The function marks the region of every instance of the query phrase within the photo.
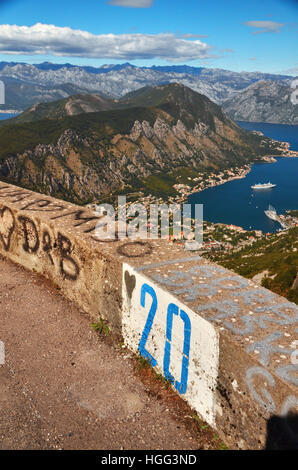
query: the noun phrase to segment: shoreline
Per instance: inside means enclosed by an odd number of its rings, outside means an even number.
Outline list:
[[[272,139],[273,141],[283,145],[281,147],[277,147],[277,149],[284,153],[277,155],[267,155],[263,156],[261,161],[257,162],[253,162],[239,168],[240,174],[235,175],[231,177],[224,181],[216,182],[201,189],[196,188],[192,188],[188,193],[183,193],[183,200],[178,202],[184,202],[192,194],[201,192],[212,187],[219,186],[221,185],[237,179],[244,179],[251,171],[253,165],[259,163],[275,163],[277,162],[276,158],[298,158],[298,151],[294,150],[290,150],[290,143],[288,142],[275,141]]]
[[[243,179],[251,172],[251,168],[253,164],[250,164],[248,169],[248,166],[240,167],[240,174],[237,174],[230,177],[224,181],[221,181],[217,182],[207,185],[203,188],[199,189],[200,188],[192,188],[188,193],[184,193],[183,201],[180,202],[183,202],[192,194],[201,192],[205,190],[213,187],[222,185],[231,181],[238,179]],[[228,170],[231,171],[233,170]]]
[[[168,196],[169,197],[162,202],[166,203],[170,203],[181,204],[185,203],[190,195],[204,191],[213,187],[219,186],[238,179],[244,179],[251,171],[253,165],[260,163],[268,163],[268,164],[277,162],[276,158],[298,158],[298,151],[291,151],[291,154],[269,155],[262,156],[261,160],[254,162],[248,163],[241,167],[237,167],[236,171],[237,173],[231,174],[227,179],[218,181],[212,181],[212,183],[207,183],[205,187],[201,187],[201,183],[193,187],[191,187],[185,184],[177,184],[172,187],[180,194],[176,195]],[[158,198],[152,195],[150,196],[155,200],[149,202],[157,202]],[[232,172],[236,170],[229,169],[224,171]],[[211,178],[218,177],[215,173]],[[290,145],[289,143],[283,143],[285,144]],[[284,151],[284,149],[278,149]]]
[[[274,140],[273,141],[280,145],[280,147],[276,147],[276,149],[282,152],[282,155],[280,155],[281,157],[292,158],[298,157],[298,151],[290,149],[291,145],[289,142],[284,142],[271,139]]]
[[[293,126],[294,126],[298,127],[298,123],[292,124],[294,123],[284,123],[276,122],[258,121],[248,121],[236,119],[236,120],[233,121],[235,122],[239,125],[238,123],[240,122],[242,123],[255,124],[253,125],[257,124],[264,125],[262,124],[276,125]],[[252,132],[254,131],[250,131],[248,132]],[[258,132],[260,131],[255,131]]]

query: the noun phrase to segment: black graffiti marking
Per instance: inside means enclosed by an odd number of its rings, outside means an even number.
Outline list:
[[[71,256],[72,247],[70,240],[59,232],[57,240],[57,244],[60,254],[60,271],[65,279],[74,280],[78,278],[80,271],[78,264]],[[34,221],[27,217],[19,215],[18,220],[21,224],[24,237],[23,250],[28,253],[36,253],[40,247],[40,239],[38,231]],[[10,249],[11,236],[15,228],[15,219],[13,213],[9,207],[4,206],[0,211],[0,239],[6,252]],[[62,210],[67,209],[62,205],[54,205],[50,210],[49,207],[52,202],[46,199],[35,199],[24,206],[22,210],[40,210],[45,209],[46,211],[53,210]],[[42,249],[49,257],[51,264],[54,265],[54,261],[51,252],[53,248],[50,234],[46,229],[42,236]],[[75,219],[80,222],[74,226],[78,226],[91,220],[100,218],[93,216],[89,217],[84,217],[84,210],[74,211]],[[19,191],[10,191],[9,194],[6,192],[1,194],[2,197],[15,197],[23,196],[19,200],[32,195]],[[0,192],[10,187],[2,186]],[[70,215],[69,213],[62,216]],[[54,219],[60,217],[56,216]]]
[[[60,269],[61,273],[66,279],[76,281],[79,275],[80,270],[78,265],[70,255],[72,249],[70,240],[59,232],[58,235],[58,247],[60,251],[61,255],[60,264]],[[65,261],[71,264],[73,268],[73,272],[71,272],[65,268]]]
[[[85,214],[85,211],[81,210],[76,213],[74,218],[76,219],[74,220],[79,220],[80,222],[74,225],[76,227],[88,222],[92,220],[99,220],[105,216],[91,216],[83,217],[81,216]]]
[[[28,204],[21,208],[21,210],[26,210],[35,211],[46,212],[59,211],[66,210],[66,207],[62,205],[56,204],[49,200],[45,199],[36,199],[34,200],[29,202]],[[49,208],[47,207],[52,206],[54,207]],[[36,208],[33,207],[36,206]]]
[[[48,256],[50,260],[52,265],[54,265],[54,262],[52,256],[50,252],[52,251],[52,245],[51,238],[49,232],[45,231],[43,233],[42,243],[43,241],[43,250]]]
[[[0,194],[0,197],[4,197],[9,198],[13,201],[11,202],[19,202],[29,197],[31,197],[31,194],[28,193],[23,191],[18,190],[14,190],[12,191],[8,191],[10,192]]]
[[[13,214],[10,208],[6,207],[3,207],[0,211],[0,240],[1,240],[5,250],[9,251],[10,247],[11,237],[15,227],[15,219]]]
[[[23,246],[23,248],[26,252],[31,253],[36,253],[39,248],[40,244],[38,232],[35,224],[32,220],[27,217],[21,216],[19,216],[18,219],[21,222],[23,226],[24,239],[25,239]]]
[[[5,197],[6,194],[10,194],[12,192],[10,187],[8,186],[4,186],[0,187],[0,192],[5,191],[5,194],[1,194],[0,198],[1,197]],[[14,191],[16,191],[15,189]],[[20,191],[19,189],[18,191]]]
[[[72,215],[74,216],[74,220],[79,220],[79,223],[74,224],[73,226],[76,227],[83,225],[85,223],[89,222],[93,220],[98,220],[102,218],[104,216],[95,216],[87,215],[87,217],[83,217],[84,214],[87,214],[86,211],[82,210],[77,210],[75,211],[69,212],[67,213],[52,217],[51,220],[54,220],[59,218],[66,217]]]
[[[90,238],[95,241],[99,243],[107,243],[118,242],[119,240],[119,239],[115,237],[114,239],[99,239],[93,236],[90,237]]]
[[[127,271],[125,271],[125,277],[124,275],[125,280],[126,288],[129,299],[133,298],[132,297],[133,290],[135,289],[136,283],[136,279],[135,275],[129,275],[131,274]]]
[[[152,246],[147,242],[137,241],[133,242],[128,242],[118,247],[117,250],[118,254],[130,258],[142,257],[151,254],[153,250]],[[127,251],[127,248],[132,248],[135,247],[140,247],[145,249],[144,251],[140,253],[132,254]]]
[[[58,235],[57,243],[61,258],[59,264],[61,273],[66,279],[73,280],[77,280],[80,271],[78,265],[70,255],[71,253],[71,244],[70,240],[59,232]],[[40,246],[40,242],[38,232],[34,222],[30,219],[23,216],[19,216],[18,220],[22,223],[23,227],[25,241],[23,245],[24,250],[29,253],[36,253]],[[42,240],[43,246],[43,250],[49,257],[52,265],[55,265],[50,251],[52,250],[52,244],[50,234],[44,230]],[[72,267],[67,267],[66,263],[67,263]]]

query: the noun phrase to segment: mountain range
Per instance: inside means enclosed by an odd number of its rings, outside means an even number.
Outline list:
[[[273,81],[269,80],[265,81],[261,80],[244,89],[225,101],[223,105],[226,112],[232,119],[240,121],[261,122],[288,124],[298,124],[298,106],[292,103],[291,96],[294,90],[284,82]]]
[[[210,173],[217,170],[239,166],[251,162],[264,155],[280,154],[276,143],[267,138],[245,131],[226,116],[225,112],[208,98],[183,85],[174,83],[155,87],[146,87],[128,94],[120,100],[81,95],[52,103],[35,106],[19,117],[2,123],[0,130],[0,178],[43,193],[80,203],[97,200],[114,192],[132,191],[147,188],[148,178],[158,175],[161,183],[164,177],[169,182],[173,173],[177,176],[186,170],[195,176],[199,170]],[[177,179],[173,178],[172,187]]]
[[[227,70],[185,66],[165,66],[137,67],[128,63],[115,65],[105,65],[100,67],[80,66],[69,64],[54,64],[47,62],[35,65],[13,62],[0,62],[0,79],[5,83],[6,91],[6,105],[0,105],[0,109],[13,109],[21,111],[39,102],[47,102],[65,98],[74,94],[84,94],[88,93],[97,94],[112,99],[119,99],[128,93],[147,86],[155,86],[170,83],[180,83],[206,96],[216,103],[224,106],[228,113],[233,99],[238,100],[238,96],[249,87],[259,82],[275,83],[281,86],[289,87],[294,78],[287,75],[269,74],[257,72],[235,72]],[[286,115],[291,119],[291,113],[286,111]],[[283,123],[287,117],[281,116]]]

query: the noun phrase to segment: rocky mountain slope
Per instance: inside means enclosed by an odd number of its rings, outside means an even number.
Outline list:
[[[291,95],[294,91],[291,87],[284,83],[269,81],[260,81],[251,85],[245,89],[236,93],[233,97],[224,102],[223,106],[228,115],[234,120],[258,122],[279,123],[288,124],[286,123],[298,124],[298,106],[293,104],[291,100]]]
[[[0,178],[41,192],[81,203],[97,199],[114,191],[122,191],[126,188],[139,188],[144,186],[146,178],[154,174],[169,174],[175,170],[184,168],[213,170],[235,166],[254,160],[257,156],[275,153],[279,154],[271,140],[245,131],[239,127],[227,117],[220,107],[205,97],[184,86],[177,84],[171,84],[149,89],[130,95],[127,106],[122,109],[104,111],[68,116],[57,119],[42,119],[27,123],[5,125],[0,128]]]
[[[65,98],[74,94],[83,93],[89,93],[86,88],[77,86],[76,84],[68,83],[63,83],[56,85],[47,86],[47,85],[32,83],[29,81],[10,78],[0,76],[0,80],[4,82],[5,86],[5,104],[0,104],[0,110],[11,109],[15,110],[19,112],[35,104],[43,102],[49,102]]]
[[[219,104],[237,92],[260,80],[271,80],[289,84],[293,78],[285,75],[264,74],[257,72],[253,73],[243,72],[239,73],[225,70],[217,69],[200,68],[184,66],[152,67],[135,67],[130,64],[110,65],[99,67],[81,67],[68,64],[54,64],[46,63],[34,65],[19,63],[13,63],[1,62],[0,67],[0,79],[6,84],[6,103],[1,109],[24,109],[39,102],[52,101],[74,94],[83,93],[99,93],[100,95],[118,99],[130,92],[146,86],[156,86],[161,84],[177,82],[189,87],[194,90],[205,95],[215,102]]]
[[[96,94],[80,94],[78,95],[72,95],[66,98],[60,100],[42,103],[38,103],[25,110],[25,111],[15,117],[0,121],[0,126],[4,126],[21,123],[37,121],[44,118],[51,119],[60,119],[64,117],[87,113],[116,109],[121,107],[121,103],[117,100],[108,99]]]

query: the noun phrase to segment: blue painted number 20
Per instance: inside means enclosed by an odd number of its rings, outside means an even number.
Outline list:
[[[180,394],[185,394],[187,389],[189,358],[190,347],[191,325],[189,317],[186,312],[173,303],[169,303],[167,310],[167,316],[166,337],[163,362],[163,367],[165,378],[175,385],[175,387]],[[145,307],[146,294],[150,295],[152,299],[151,305],[144,329],[141,338],[138,349],[141,355],[147,359],[154,368],[157,364],[157,360],[146,350],[146,345],[153,323],[157,309],[158,304],[156,292],[152,287],[145,283],[144,283],[141,289],[141,297],[140,302],[142,307]],[[170,372],[171,349],[172,341],[172,332],[174,315],[180,317],[184,324],[184,339],[182,359],[181,376],[180,381],[176,380]]]

